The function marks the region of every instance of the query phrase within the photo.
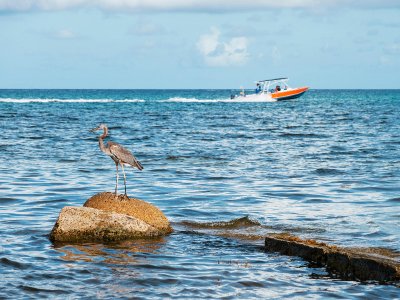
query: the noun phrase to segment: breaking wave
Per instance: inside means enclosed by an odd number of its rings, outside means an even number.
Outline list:
[[[233,99],[228,98],[216,99],[203,99],[193,98],[173,97],[166,100],[162,100],[159,102],[177,102],[196,103],[214,103],[218,102],[227,103],[235,103],[256,102],[260,102],[258,103],[267,102],[275,102],[276,100],[271,98],[263,99],[259,97],[249,95],[245,97],[240,97]]]
[[[166,99],[155,100],[151,99],[88,99],[81,98],[79,99],[70,99],[48,98],[0,98],[0,103],[133,103],[152,102],[175,103],[238,103],[255,102],[259,103],[268,102],[274,102],[277,100],[257,97],[250,95],[244,97],[240,97],[233,99],[228,98],[214,99],[184,98],[186,97],[173,97]]]
[[[54,103],[108,103],[106,102],[114,103],[120,103],[118,102],[124,103],[128,103],[145,102],[145,100],[141,99],[82,99],[84,98],[78,99],[68,99],[46,98],[24,98],[20,99],[12,98],[0,98],[0,103]]]

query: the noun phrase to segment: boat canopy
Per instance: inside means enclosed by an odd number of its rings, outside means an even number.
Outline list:
[[[279,85],[284,85],[282,86],[286,89],[288,89],[290,88],[287,83],[287,81],[290,79],[288,78],[285,77],[281,78],[277,78],[264,80],[256,81],[257,85],[261,86],[259,87],[261,88],[257,91],[263,93],[270,93],[272,92],[270,88],[274,85],[276,84]]]
[[[262,83],[269,82],[271,83],[279,81],[286,81],[290,79],[288,78],[273,78],[275,79],[260,80],[256,82],[258,83]]]

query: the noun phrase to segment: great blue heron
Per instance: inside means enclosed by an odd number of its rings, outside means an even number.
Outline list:
[[[125,192],[125,196],[127,196],[126,185],[126,176],[124,170],[124,165],[129,165],[143,171],[143,167],[141,164],[134,156],[131,152],[119,144],[111,141],[107,142],[107,145],[105,145],[103,140],[108,134],[108,127],[104,124],[100,124],[99,126],[90,130],[92,132],[99,130],[103,130],[103,134],[98,137],[100,150],[109,156],[113,159],[116,165],[116,181],[115,194],[117,197],[118,181],[118,165],[121,165],[123,172],[124,178]]]

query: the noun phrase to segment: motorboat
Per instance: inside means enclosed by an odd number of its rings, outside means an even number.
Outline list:
[[[276,101],[294,99],[300,97],[310,88],[306,87],[292,88],[288,85],[288,78],[274,78],[276,79],[271,79],[256,81],[256,85],[257,87],[255,93],[246,95],[245,91],[243,89],[240,93],[240,95],[232,95],[230,99],[242,99],[246,97],[249,97],[255,100],[266,101]]]

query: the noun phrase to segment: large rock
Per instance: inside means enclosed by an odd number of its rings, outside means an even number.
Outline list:
[[[162,212],[158,208],[153,205],[141,200],[133,198],[129,198],[123,195],[116,197],[114,193],[108,192],[103,192],[93,196],[85,202],[84,207],[90,207],[105,211],[128,215],[143,221],[152,226],[164,234],[171,233],[173,230],[168,220]]]
[[[85,207],[67,207],[62,209],[54,227],[50,235],[50,239],[55,242],[92,242],[96,241],[105,242],[111,242],[129,239],[133,238],[152,237],[158,236],[164,233],[148,224],[142,220],[131,216]]]

